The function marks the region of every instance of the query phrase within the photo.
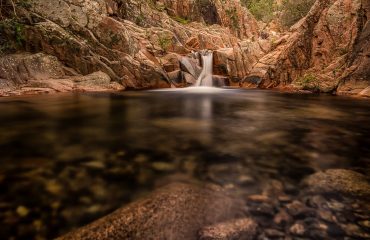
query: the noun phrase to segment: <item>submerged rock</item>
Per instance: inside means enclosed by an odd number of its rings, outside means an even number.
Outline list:
[[[333,169],[322,172],[319,172],[312,175],[305,179],[303,183],[307,188],[308,191],[318,193],[339,193],[349,195],[356,197],[370,197],[370,186],[369,179],[365,176],[359,173],[350,170],[338,169]]]
[[[257,229],[257,224],[252,220],[248,218],[244,218],[242,219],[238,219],[205,227],[199,233],[199,240],[230,240],[237,239],[244,240],[253,239]]]
[[[120,209],[105,217],[77,230],[59,238],[59,240],[78,239],[84,240],[147,239],[197,239],[199,230],[205,227],[233,219],[241,217],[243,202],[226,193],[222,188],[211,185],[204,186],[175,183],[162,188],[156,191],[149,196]],[[255,230],[255,225],[251,220],[245,219],[239,221],[227,223],[219,226],[229,234],[248,230],[252,234]]]

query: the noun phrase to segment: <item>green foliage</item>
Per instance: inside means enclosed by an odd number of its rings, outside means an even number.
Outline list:
[[[159,46],[165,51],[167,51],[167,49],[171,44],[172,42],[172,38],[169,37],[164,35],[159,35],[158,40]]]
[[[32,5],[30,2],[30,0],[18,0],[16,3],[17,6],[22,7],[26,9],[29,9]]]
[[[293,25],[302,18],[306,16],[315,2],[315,0],[284,0],[283,3],[282,8],[282,12],[281,21],[284,26],[289,27]]]
[[[12,52],[19,48],[23,46],[24,38],[25,40],[24,29],[24,25],[14,18],[10,19],[5,19],[1,21],[0,22],[0,54],[3,54],[8,52]]]
[[[279,17],[279,19],[284,26],[289,27],[293,25],[302,18],[305,17],[311,8],[315,1],[316,0],[283,0],[282,4],[278,7],[275,0],[242,0],[242,2],[257,19],[263,21],[267,23],[275,18],[275,14]],[[280,12],[282,14],[276,14],[276,13]]]
[[[257,19],[265,22],[269,22],[273,19],[276,8],[275,0],[242,0],[242,2],[256,18]]]
[[[182,24],[187,24],[191,21],[185,18],[183,18],[179,16],[176,16],[172,18],[174,19],[174,20]]]
[[[316,92],[320,90],[320,86],[319,81],[316,76],[310,73],[308,73],[298,79],[295,83],[304,90],[314,91]]]
[[[136,17],[135,22],[138,26],[143,26],[145,22],[145,18],[143,14],[144,13],[141,13]]]
[[[231,21],[231,25],[234,30],[238,30],[239,28],[239,20],[237,15],[237,11],[235,7],[231,9],[227,9],[226,12],[227,16],[229,17]]]

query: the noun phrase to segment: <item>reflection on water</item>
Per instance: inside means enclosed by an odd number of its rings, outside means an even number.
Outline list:
[[[115,94],[79,94],[0,99],[0,153],[1,159],[0,186],[3,190],[0,196],[0,239],[11,239],[51,238],[106,214],[125,203],[144,195],[162,182],[168,182],[180,175],[220,184],[228,188],[237,188],[246,194],[258,193],[266,182],[277,181],[294,189],[302,178],[319,170],[333,168],[354,169],[365,174],[369,174],[370,164],[370,118],[370,101],[325,96],[291,95],[259,91],[221,90],[210,92],[204,91],[159,91]]]

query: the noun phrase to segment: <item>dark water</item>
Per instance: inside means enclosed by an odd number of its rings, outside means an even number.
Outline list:
[[[286,94],[262,91],[219,90],[211,92],[131,92],[119,94],[72,94],[0,99],[0,188],[0,239],[50,239],[93,220],[143,195],[162,183],[184,178],[190,178],[216,183],[231,189],[235,188],[247,195],[260,193],[261,187],[272,181],[284,186],[293,194],[298,191],[300,181],[306,176],[323,169],[338,168],[352,169],[364,174],[370,174],[370,100],[323,96]]]

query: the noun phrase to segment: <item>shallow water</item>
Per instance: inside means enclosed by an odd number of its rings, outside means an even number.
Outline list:
[[[111,94],[65,94],[30,97],[0,98],[0,186],[2,190],[0,196],[0,239],[50,239],[102,216],[124,204],[146,194],[154,188],[168,182],[184,179],[196,179],[200,181],[217,183],[229,189],[235,189],[245,195],[261,193],[263,186],[272,182],[282,184],[293,196],[298,190],[300,181],[305,177],[319,170],[338,168],[352,169],[369,176],[370,171],[370,100],[327,96],[287,94],[256,90],[204,89],[199,90],[130,92]]]

